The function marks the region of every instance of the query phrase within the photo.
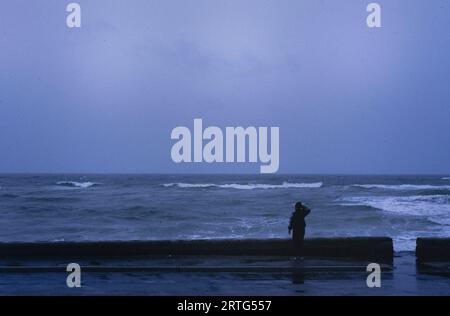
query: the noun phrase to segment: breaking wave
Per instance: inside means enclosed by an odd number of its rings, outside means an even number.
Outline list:
[[[323,183],[322,182],[308,183],[294,183],[284,182],[281,184],[235,184],[237,183],[229,184],[224,184],[202,183],[197,184],[191,183],[171,183],[163,184],[163,186],[168,187],[191,188],[211,188],[234,189],[242,190],[265,189],[279,189],[302,188],[318,188],[322,187]]]
[[[353,184],[352,187],[358,187],[368,189],[376,189],[397,190],[450,190],[450,185],[422,185],[404,184],[396,185],[374,184]]]
[[[440,178],[443,180],[450,180],[450,177],[442,177],[444,178]]]
[[[59,181],[61,182],[57,182],[56,184],[61,186],[79,188],[87,188],[100,185],[100,183],[90,182],[85,182],[67,181]]]
[[[345,197],[338,200],[339,205],[344,206],[353,206],[357,205],[370,207],[388,212],[394,213],[401,215],[422,216],[435,223],[443,225],[450,225],[450,195],[417,195],[415,196],[377,196],[355,197]]]

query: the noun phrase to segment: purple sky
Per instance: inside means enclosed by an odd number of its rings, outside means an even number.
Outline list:
[[[202,118],[205,126],[280,126],[280,173],[450,173],[450,34],[449,30],[450,2],[442,0],[422,1],[400,0],[378,1],[382,7],[382,28],[372,30],[366,26],[366,5],[372,1],[352,0],[221,0],[163,1],[79,0],[82,10],[82,29],[67,29],[65,6],[71,1],[51,0],[4,0],[0,7],[0,172],[224,172],[228,173],[259,172],[259,164],[174,164],[170,158],[171,129],[183,125],[192,128],[193,118]]]

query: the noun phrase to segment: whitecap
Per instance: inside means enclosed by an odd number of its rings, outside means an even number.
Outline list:
[[[417,236],[413,234],[404,234],[406,235],[401,235],[393,238],[394,240],[394,251],[398,252],[401,251],[414,251],[416,246],[416,242]]]
[[[397,190],[448,190],[450,189],[450,185],[423,185],[403,184],[397,185],[375,184],[353,184],[350,186],[354,187],[358,187],[368,189],[376,189]]]
[[[448,225],[450,220],[450,195],[417,195],[415,196],[371,196],[345,197],[337,200],[338,204],[342,206],[369,206],[384,211],[407,216],[424,216],[428,220],[443,225]]]
[[[92,187],[98,185],[100,185],[100,183],[90,182],[85,182],[67,181],[61,181],[56,183],[56,184],[62,186],[80,188],[87,188]]]
[[[235,183],[227,184],[200,183],[171,183],[163,184],[163,186],[168,187],[191,188],[212,188],[233,189],[242,190],[265,189],[280,189],[303,188],[318,188],[322,187],[323,183],[322,182],[306,183],[294,183],[284,182],[281,184],[239,184]]]
[[[166,183],[168,184],[163,184],[164,187],[171,187],[190,188],[204,188],[213,187],[216,185],[214,184],[208,184],[210,183],[205,184],[201,184],[183,183]]]

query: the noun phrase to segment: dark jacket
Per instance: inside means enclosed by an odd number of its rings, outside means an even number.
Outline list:
[[[302,210],[293,212],[293,213],[291,217],[289,227],[289,231],[293,230],[294,232],[299,231],[304,231],[306,226],[305,219],[305,218],[311,211],[310,209],[304,206],[303,206]]]

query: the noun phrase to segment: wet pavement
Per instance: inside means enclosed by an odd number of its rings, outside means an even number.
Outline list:
[[[427,268],[418,271],[413,253],[398,253],[391,264],[387,263],[381,264],[381,288],[368,288],[366,280],[370,272],[366,272],[368,261],[352,260],[312,259],[296,260],[285,257],[166,257],[115,259],[86,259],[77,261],[76,259],[42,259],[24,260],[12,258],[0,260],[0,295],[179,295],[183,296],[196,295],[354,295],[450,295],[450,277]],[[69,274],[66,270],[66,265],[72,262],[78,263],[81,267],[81,288],[68,288],[65,280]]]

